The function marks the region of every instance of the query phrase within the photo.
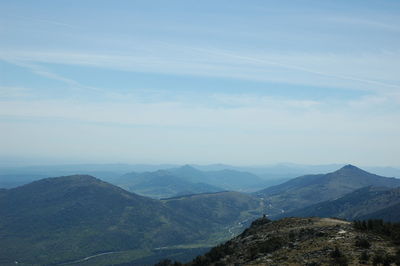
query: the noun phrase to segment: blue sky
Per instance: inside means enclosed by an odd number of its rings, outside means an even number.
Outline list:
[[[362,165],[400,165],[400,5],[399,1],[295,1],[0,1],[0,157],[29,158],[33,160],[66,162],[189,163],[225,163],[247,165],[289,162],[313,164],[330,163],[352,163]]]

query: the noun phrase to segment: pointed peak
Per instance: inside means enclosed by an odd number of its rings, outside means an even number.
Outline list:
[[[194,170],[198,170],[192,166],[188,164],[181,166],[180,169]]]
[[[351,170],[349,169],[353,170],[360,169],[361,171],[361,169],[351,164],[348,164],[344,166],[340,169],[346,169]]]
[[[365,172],[365,171],[351,164],[348,164],[344,166],[335,172]]]

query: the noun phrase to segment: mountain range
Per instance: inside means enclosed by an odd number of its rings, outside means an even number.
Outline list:
[[[196,182],[189,181],[184,178],[177,176],[170,172],[165,170],[159,170],[154,172],[134,173],[125,174],[114,181],[115,184],[127,190],[135,193],[153,198],[165,198],[174,197],[182,195],[223,191],[224,189],[201,182]]]
[[[8,159],[4,157],[0,164],[0,188],[10,188],[19,186],[37,180],[48,177],[57,176],[64,176],[78,174],[85,174],[95,176],[101,179],[114,184],[114,180],[127,173],[136,172],[136,173],[153,172],[162,169],[166,169],[179,168],[179,165],[167,164],[76,164],[48,165],[19,166],[5,163]],[[288,163],[279,163],[272,165],[246,166],[236,166],[225,164],[219,164],[201,165],[193,164],[192,167],[202,171],[209,171],[232,170],[251,173],[263,179],[264,183],[259,188],[280,184],[292,178],[308,174],[315,174],[331,172],[343,166],[343,164],[313,165],[308,165]],[[395,176],[400,177],[400,169],[392,167],[364,167],[365,170],[385,176]]]
[[[368,186],[394,188],[400,186],[400,179],[384,177],[369,173],[359,168],[352,165],[346,165],[340,169],[331,173],[326,174],[308,175],[303,176],[292,179],[282,184],[264,189],[253,194],[264,200],[268,209],[268,214],[272,217],[279,216],[283,213],[292,211],[325,201],[337,199],[349,193],[361,188]]]
[[[202,171],[188,165],[181,167],[141,173],[132,172],[124,175],[111,181],[113,183],[129,191],[154,198],[165,198],[191,194],[224,191],[249,191],[264,186],[265,181],[259,177],[251,173],[225,169],[214,171]]]
[[[129,265],[148,265],[163,257],[186,260],[204,252],[208,248],[237,235],[256,218],[264,214],[275,219],[284,216],[319,216],[326,217],[335,216],[348,219],[381,218],[392,221],[400,221],[400,180],[372,174],[351,165],[347,165],[338,170],[327,174],[307,175],[292,179],[282,184],[251,193],[217,190],[238,186],[248,179],[247,189],[261,180],[249,173],[229,170],[202,171],[189,166],[143,173],[132,173],[119,178],[120,185],[131,184],[137,189],[153,189],[146,192],[158,197],[164,194],[170,196],[160,200],[142,196],[88,175],[76,175],[42,179],[19,187],[8,189],[0,189],[0,265],[6,265],[15,263],[33,265],[61,264],[104,265],[129,263]],[[194,184],[200,184],[201,189],[193,190]]]

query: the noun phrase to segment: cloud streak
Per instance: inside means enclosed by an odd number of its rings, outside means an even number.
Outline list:
[[[263,65],[270,65],[284,68],[323,76],[342,80],[346,80],[375,85],[391,88],[400,89],[400,85],[381,82],[369,79],[354,77],[355,76],[340,75],[332,73],[319,71],[313,69],[300,66],[292,64],[287,64],[276,61],[261,59],[254,57],[243,55],[238,55],[233,52],[229,51],[214,51],[210,50],[198,49],[207,53],[211,53],[217,55],[221,55],[229,57],[234,59],[238,59],[244,61],[252,62]]]
[[[390,23],[386,23],[381,21],[377,21],[370,18],[366,19],[353,17],[342,17],[336,16],[338,17],[329,17],[321,18],[321,19],[326,21],[331,22],[349,25],[358,26],[364,27],[370,29],[385,30],[393,32],[400,32],[400,27],[394,22]]]
[[[162,73],[178,75],[191,75],[211,77],[221,77],[235,79],[243,79],[294,84],[302,84],[314,86],[337,87],[378,91],[388,91],[400,89],[400,81],[395,70],[399,67],[399,55],[391,56],[386,54],[374,55],[354,55],[350,56],[337,54],[333,55],[315,54],[248,54],[244,51],[239,52],[226,50],[205,48],[165,45],[166,49],[162,52],[156,50],[158,46],[154,48],[153,52],[144,55],[139,52],[125,55],[105,54],[77,52],[44,52],[16,51],[6,54],[0,54],[0,58],[21,66],[27,67],[37,74],[62,81],[72,86],[85,87],[73,80],[67,79],[37,65],[41,63],[66,64],[89,67],[96,67],[135,72]],[[353,69],[358,75],[341,74],[345,69]],[[377,60],[385,65],[376,70],[374,67]]]
[[[16,60],[8,58],[4,58],[3,60],[7,61],[7,62],[15,65],[21,67],[25,68],[29,70],[33,73],[46,78],[62,82],[68,85],[70,89],[77,90],[88,90],[98,92],[106,92],[103,90],[95,87],[89,86],[84,85],[74,80],[52,72],[52,71],[47,68],[31,62],[31,60]]]

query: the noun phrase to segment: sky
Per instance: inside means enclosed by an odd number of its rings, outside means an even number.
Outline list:
[[[349,163],[360,165],[400,166],[400,2],[393,0],[316,1],[311,0],[273,1],[204,0],[134,1],[71,0],[11,1],[0,0],[0,158],[4,161],[75,163],[226,163],[240,165],[257,165],[287,162],[308,164]]]

